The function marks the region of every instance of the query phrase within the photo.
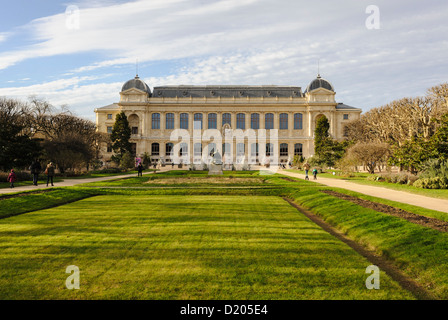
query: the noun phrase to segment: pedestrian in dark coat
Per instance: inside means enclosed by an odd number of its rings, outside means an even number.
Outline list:
[[[31,174],[33,175],[33,185],[37,186],[38,176],[42,169],[41,165],[40,165],[39,161],[35,160],[36,161],[33,161],[30,167]]]
[[[51,181],[51,186],[54,186],[53,181],[54,174],[55,172],[55,168],[52,162],[50,162],[47,166],[45,172],[46,175],[47,173],[47,182],[46,186],[48,187],[49,182]]]
[[[138,176],[142,176],[143,166],[141,162],[140,161],[137,167],[138,175]]]
[[[17,179],[14,171],[13,168],[8,176],[7,181],[10,182],[10,188],[14,188],[14,183]]]

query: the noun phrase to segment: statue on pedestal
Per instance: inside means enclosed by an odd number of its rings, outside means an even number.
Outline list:
[[[212,150],[210,154],[211,157],[212,155],[212,160],[209,167],[209,175],[221,175],[223,174],[222,169],[222,158],[219,152],[217,151]]]

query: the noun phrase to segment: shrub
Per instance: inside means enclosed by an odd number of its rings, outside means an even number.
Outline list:
[[[431,189],[447,189],[448,187],[448,179],[443,177],[436,177],[434,178],[421,178],[415,181],[413,185],[416,187],[420,188]]]
[[[422,178],[433,178],[440,177],[448,179],[448,160],[442,161],[444,160],[436,159],[429,159],[422,164],[422,170],[420,174],[418,175]]]

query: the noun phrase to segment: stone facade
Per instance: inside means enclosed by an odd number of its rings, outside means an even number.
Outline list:
[[[171,135],[175,129],[185,129],[189,132],[188,155],[191,161],[205,152],[209,152],[206,141],[202,141],[202,145],[194,145],[194,128],[203,134],[208,128],[223,132],[223,125],[231,129],[253,129],[256,133],[260,129],[266,129],[267,144],[269,144],[270,129],[277,129],[278,136],[274,150],[278,151],[278,160],[283,163],[293,159],[294,155],[301,155],[307,159],[314,154],[314,131],[317,119],[325,114],[330,123],[330,133],[333,138],[340,140],[344,139],[344,127],[349,121],[360,118],[361,110],[335,101],[335,92],[332,84],[319,76],[313,80],[303,93],[300,87],[290,86],[173,86],[155,87],[152,93],[146,84],[137,76],[124,84],[120,96],[120,102],[95,109],[97,126],[100,132],[111,132],[117,114],[123,110],[127,116],[132,130],[131,142],[133,143],[135,155],[140,158],[146,151],[155,162],[159,159],[171,164],[170,149],[180,141],[172,139]],[[232,144],[223,147],[231,150],[231,158],[236,161],[237,153],[244,154],[247,160],[250,156],[258,163],[263,162],[258,156],[257,143],[249,139],[243,140],[244,146],[233,138]],[[107,161],[113,154],[110,146],[103,145],[102,150],[103,158]]]

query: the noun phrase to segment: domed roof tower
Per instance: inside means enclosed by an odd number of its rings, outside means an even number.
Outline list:
[[[148,85],[137,76],[139,75],[136,75],[134,79],[129,80],[122,86],[122,90],[121,91],[123,92],[130,89],[134,88],[145,92],[148,93],[149,96],[151,96],[151,91]]]
[[[308,86],[305,91],[305,93],[308,92],[315,90],[315,89],[322,88],[335,92],[333,85],[327,80],[322,78],[321,78],[320,74],[318,74],[316,79],[313,80]]]

